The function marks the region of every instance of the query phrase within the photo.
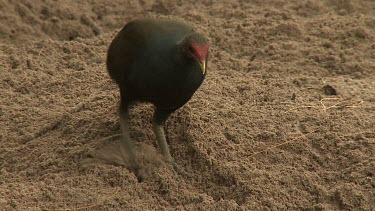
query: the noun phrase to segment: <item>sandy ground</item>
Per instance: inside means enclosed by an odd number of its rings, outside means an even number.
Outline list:
[[[193,1],[162,1],[40,0],[30,1],[0,0],[0,210],[130,210],[172,210],[256,210],[260,209],[305,210],[375,209],[375,2],[368,0],[333,0],[321,1],[305,0]],[[211,45],[208,75],[203,85],[188,104],[171,116],[167,124],[167,136],[172,155],[187,174],[174,173],[163,161],[151,129],[152,106],[142,104],[135,106],[132,112],[132,137],[137,146],[137,153],[144,166],[146,178],[141,184],[124,166],[109,164],[101,161],[118,159],[118,143],[120,131],[117,113],[119,97],[117,87],[109,78],[105,66],[106,50],[115,33],[130,19],[146,16],[165,16],[181,19],[193,25],[209,38]],[[118,164],[126,164],[124,160],[118,160]]]

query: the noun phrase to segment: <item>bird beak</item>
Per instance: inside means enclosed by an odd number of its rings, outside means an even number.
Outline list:
[[[206,62],[204,61],[199,61],[201,68],[201,69],[203,73],[203,76],[205,74],[206,70]]]

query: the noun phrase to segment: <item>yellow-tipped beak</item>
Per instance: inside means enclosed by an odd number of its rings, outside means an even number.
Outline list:
[[[200,61],[200,64],[203,74],[204,75],[206,71],[206,62],[204,61]]]

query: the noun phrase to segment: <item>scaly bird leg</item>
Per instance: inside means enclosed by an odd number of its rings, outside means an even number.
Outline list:
[[[130,122],[128,105],[126,105],[122,102],[121,101],[120,111],[119,109],[120,123],[122,133],[122,137],[121,142],[122,146],[125,147],[125,150],[128,156],[130,165],[130,169],[138,178],[139,180],[139,166],[136,160],[136,158],[133,145],[131,141],[130,134]]]
[[[169,116],[173,111],[160,110],[156,108],[154,113],[153,122],[153,130],[156,136],[156,138],[161,149],[161,152],[168,162],[173,163],[173,159],[170,153],[166,139],[164,131],[164,125],[166,121]]]
[[[166,121],[169,116],[173,111],[169,110],[161,110],[155,109],[153,120],[153,129],[157,139],[159,145],[161,149],[161,152],[166,159],[172,166],[175,173],[177,173],[186,177],[193,178],[193,177],[194,176],[187,172],[176,163],[172,157],[170,153],[166,139],[164,132],[164,125]]]

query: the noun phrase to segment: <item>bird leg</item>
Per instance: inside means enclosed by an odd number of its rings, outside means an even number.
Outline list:
[[[156,138],[161,149],[161,152],[163,156],[167,159],[167,161],[173,164],[173,159],[170,153],[168,145],[166,139],[164,131],[164,125],[167,119],[172,112],[173,111],[164,110],[160,110],[156,108],[154,113],[153,122],[153,130],[156,136]]]
[[[139,177],[139,166],[136,160],[136,156],[135,156],[133,144],[132,144],[130,136],[130,122],[128,105],[122,102],[121,103],[119,112],[120,120],[120,125],[122,133],[121,145],[124,147],[129,159],[130,166],[130,170],[138,177]]]
[[[172,166],[175,173],[177,173],[189,178],[193,178],[193,176],[178,165],[177,164],[172,157],[169,150],[168,144],[167,144],[165,135],[164,130],[164,125],[166,121],[169,116],[173,111],[169,110],[160,110],[156,108],[154,113],[153,122],[153,129],[155,134],[162,153],[163,155]]]

